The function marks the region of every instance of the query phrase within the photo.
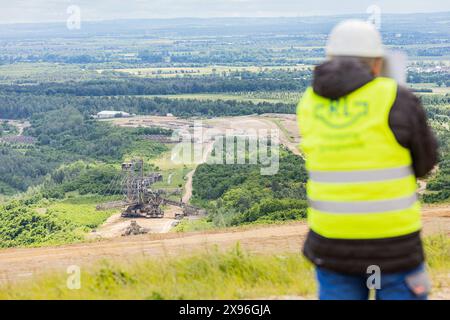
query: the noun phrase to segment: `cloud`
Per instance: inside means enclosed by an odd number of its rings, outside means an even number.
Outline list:
[[[136,19],[149,18],[200,17],[204,18],[234,16],[258,17],[319,15],[356,13],[365,13],[367,7],[374,4],[380,5],[382,12],[397,13],[443,11],[450,11],[450,0],[398,0],[394,1],[388,0],[349,0],[345,1],[325,0],[316,1],[304,0],[125,0],[26,0],[0,0],[0,23],[26,22],[64,21],[67,17],[66,9],[69,5],[79,5],[84,20]]]

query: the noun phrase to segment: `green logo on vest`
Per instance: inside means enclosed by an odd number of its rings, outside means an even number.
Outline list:
[[[368,114],[368,110],[369,104],[367,101],[353,101],[349,103],[346,98],[342,98],[338,100],[330,100],[328,104],[324,103],[321,103],[314,106],[314,117],[322,122],[328,126],[334,128],[342,128],[349,127],[360,119]]]

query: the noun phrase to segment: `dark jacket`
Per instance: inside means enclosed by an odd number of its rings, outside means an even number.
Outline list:
[[[306,257],[316,265],[333,271],[352,274],[366,273],[367,267],[371,265],[379,265],[382,272],[390,273],[403,271],[414,268],[424,261],[424,256],[419,232],[399,237],[382,239],[358,240],[328,239],[310,230],[306,240],[303,251]],[[396,99],[389,114],[389,125],[399,143],[410,150],[416,177],[422,177],[431,171],[437,162],[437,142],[427,123],[425,112],[419,99],[406,88],[399,86]],[[368,67],[355,58],[341,58],[328,61],[316,68],[314,72],[313,88],[315,92],[321,96],[333,99],[337,99],[350,93],[374,79]]]

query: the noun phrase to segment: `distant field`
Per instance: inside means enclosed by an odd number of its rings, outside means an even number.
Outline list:
[[[432,83],[415,83],[413,84],[408,84],[409,87],[415,89],[431,89],[433,94],[445,94],[450,93],[450,87],[440,87],[436,85],[438,84]],[[422,94],[426,94],[428,93],[422,92],[419,93]]]
[[[448,63],[450,60],[450,55],[435,56],[431,55],[429,56],[412,56],[410,57],[410,61],[433,63],[443,63],[441,62]]]
[[[70,80],[89,80],[100,77],[98,73],[92,70],[83,69],[80,65],[73,64],[51,63],[16,63],[11,65],[0,65],[0,84],[10,84],[13,82],[23,84],[39,82],[62,82]]]
[[[173,67],[157,68],[159,67],[141,68],[113,69],[114,71],[121,72],[144,77],[168,77],[189,76],[217,74],[227,75],[234,72],[257,72],[277,70],[284,70],[299,71],[311,68],[311,65],[293,65],[291,66],[250,66],[246,67],[234,66],[219,66],[197,67]]]
[[[144,97],[152,98],[157,97],[173,99],[184,99],[207,100],[213,100],[211,101],[221,100],[251,101],[255,103],[265,102],[280,103],[296,103],[299,101],[301,94],[300,92],[288,91],[277,91],[273,92],[251,92],[221,93],[189,94],[167,95],[150,95]]]

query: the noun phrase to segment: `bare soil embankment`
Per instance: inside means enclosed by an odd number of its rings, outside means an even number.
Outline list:
[[[71,265],[88,266],[103,259],[129,261],[141,257],[170,256],[189,254],[216,246],[221,250],[231,248],[239,242],[242,248],[250,252],[267,254],[289,252],[299,252],[308,229],[304,222],[295,222],[287,224],[226,229],[215,231],[188,233],[149,234],[140,236],[120,237],[92,242],[52,247],[8,249],[0,250],[0,281],[13,280],[27,277],[54,269],[64,270]],[[424,234],[429,235],[439,233],[450,235],[450,205],[445,205],[425,207],[423,211]]]

